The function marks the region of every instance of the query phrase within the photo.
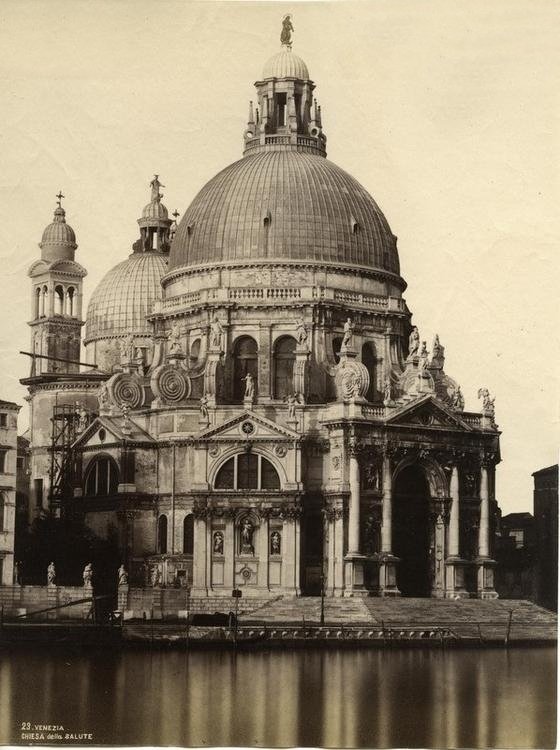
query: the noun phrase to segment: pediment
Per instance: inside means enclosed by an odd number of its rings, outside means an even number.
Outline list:
[[[387,424],[429,428],[451,429],[471,432],[472,428],[460,418],[460,413],[454,412],[432,395],[428,395],[400,407],[387,419]]]
[[[218,425],[205,430],[197,435],[195,440],[207,442],[214,441],[238,441],[243,439],[256,440],[298,440],[301,435],[292,429],[249,411],[245,411],[241,414]]]
[[[72,446],[74,448],[84,449],[92,447],[101,448],[106,445],[123,442],[126,438],[126,442],[154,442],[153,438],[144,430],[140,427],[131,419],[129,419],[129,426],[125,436],[122,427],[122,418],[117,418],[105,416],[100,416],[95,419],[79,436]]]

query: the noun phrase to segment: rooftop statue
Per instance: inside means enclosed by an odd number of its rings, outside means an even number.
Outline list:
[[[151,190],[151,202],[155,201],[160,202],[163,196],[160,192],[160,187],[166,187],[160,183],[159,179],[159,175],[156,174],[150,184]]]
[[[282,23],[282,29],[280,37],[281,44],[291,48],[292,42],[292,33],[294,30],[291,20],[291,15],[288,14],[283,17]]]
[[[411,357],[417,355],[420,344],[420,340],[418,328],[414,326],[410,334],[409,339],[409,351],[408,356]]]

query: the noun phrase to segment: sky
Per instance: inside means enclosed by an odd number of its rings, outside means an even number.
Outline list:
[[[266,59],[278,50],[282,15],[293,13],[294,51],[306,60],[322,110],[329,158],[357,178],[379,203],[398,239],[402,274],[409,284],[405,296],[422,339],[430,345],[436,332],[446,349],[446,371],[461,384],[468,410],[479,411],[478,388],[487,386],[496,401],[496,418],[502,433],[497,497],[504,513],[532,509],[532,472],[558,461],[559,386],[558,249],[560,233],[559,118],[559,4],[543,0],[400,0],[357,2],[216,2],[40,0],[4,0],[0,5],[0,89],[2,176],[0,180],[0,309],[3,321],[0,333],[0,398],[24,404],[25,390],[18,380],[29,373],[29,360],[17,351],[29,348],[31,295],[27,269],[40,253],[37,245],[55,207],[55,194],[62,188],[67,219],[78,235],[77,260],[86,267],[85,300],[109,269],[127,256],[138,233],[136,221],[149,198],[149,181],[159,173],[166,207],[183,213],[200,188],[221,169],[240,157],[249,101]],[[20,432],[27,426],[26,405],[20,414]]]

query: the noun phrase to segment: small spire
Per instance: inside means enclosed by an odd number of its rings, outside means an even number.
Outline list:
[[[252,125],[253,123],[254,125],[254,118],[253,101],[249,101],[249,113],[248,124]]]
[[[291,20],[291,14],[286,14],[282,20],[282,29],[280,37],[281,44],[291,50],[292,44],[292,33],[294,30]]]
[[[64,197],[65,199],[65,196],[63,195],[61,190],[59,190],[59,192],[56,196],[57,200],[57,204],[59,208],[62,208],[61,202]]]

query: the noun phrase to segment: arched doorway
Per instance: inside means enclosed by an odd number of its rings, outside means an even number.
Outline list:
[[[400,560],[397,570],[397,585],[403,596],[422,597],[431,595],[430,544],[430,523],[429,504],[430,496],[428,483],[424,471],[418,466],[412,465],[403,468],[396,477],[393,492],[393,552]]]

